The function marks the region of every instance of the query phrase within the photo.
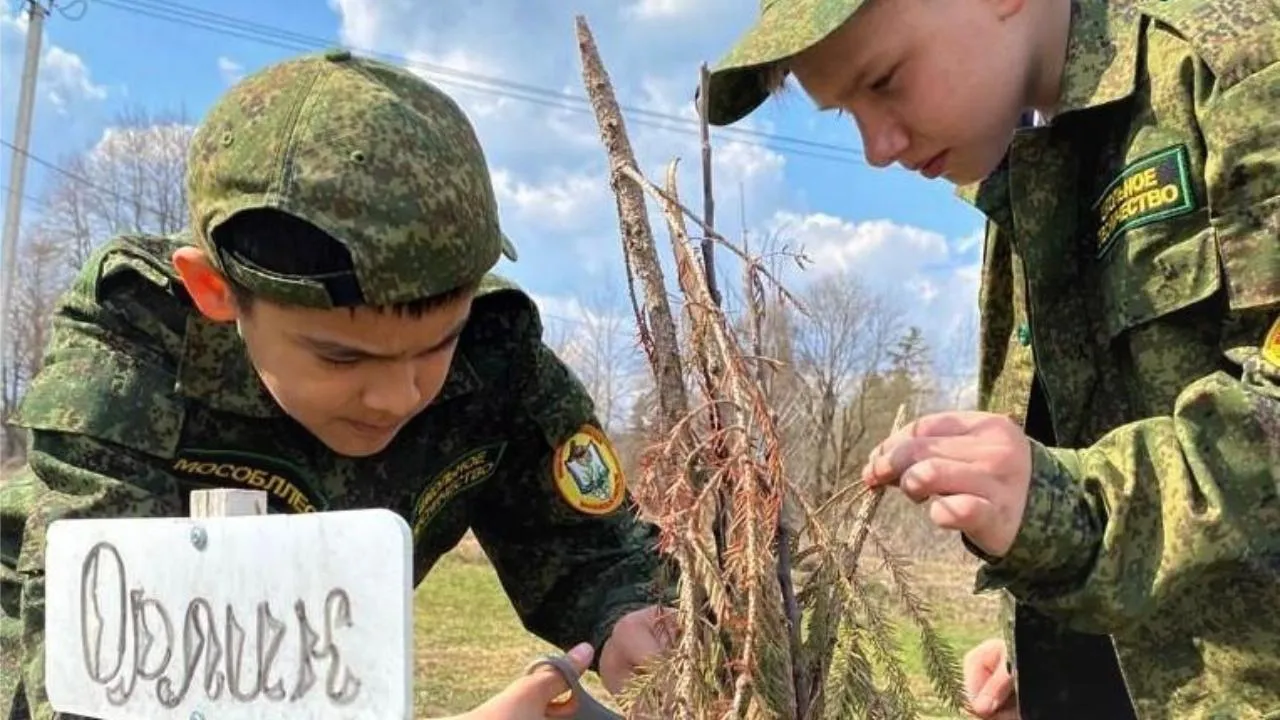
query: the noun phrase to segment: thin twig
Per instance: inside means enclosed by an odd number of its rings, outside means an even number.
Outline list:
[[[780,514],[776,529],[777,563],[776,576],[783,603],[788,632],[788,641],[793,662],[792,682],[796,700],[791,712],[795,718],[801,719],[809,705],[809,692],[807,679],[798,660],[802,654],[801,631],[801,616],[792,576],[791,535]],[[718,306],[721,301],[714,270],[714,243],[710,236],[714,234],[714,198],[712,180],[712,160],[707,107],[709,95],[709,70],[704,62],[700,68],[699,118],[702,157],[704,218],[700,223],[706,233],[701,242],[701,246],[710,294]],[[763,303],[758,296],[759,280],[755,273],[759,264],[748,262],[746,274],[749,314],[753,356],[761,356],[761,325],[763,317]],[[765,368],[757,365],[756,378],[760,389],[763,393],[767,387]],[[676,194],[668,186],[671,204],[678,205]],[[723,537],[724,531],[722,524],[718,529],[717,538]],[[722,515],[721,524],[727,520]]]
[[[700,69],[700,129],[703,200],[705,223],[707,227],[714,227],[714,201],[712,175],[712,159],[706,108],[707,89],[709,75],[705,62]],[[718,494],[713,531],[719,565],[723,570],[729,521],[730,488],[726,487]],[[706,289],[712,303],[718,308],[722,308],[722,299],[715,274],[714,243],[708,237],[701,240],[701,250]],[[677,232],[688,235],[678,211],[672,208],[679,205],[675,169],[677,164],[674,160],[669,167],[666,191],[669,201],[664,205],[670,216],[668,221],[673,227],[673,234]],[[725,422],[718,408],[712,411],[711,421],[713,429],[721,428]],[[723,444],[716,446],[715,460],[722,463],[726,457],[725,448]],[[687,237],[681,237],[680,241],[687,241]]]
[[[660,201],[675,202],[677,208],[687,217],[702,228],[708,238],[725,247],[745,262],[759,263],[748,255],[734,244],[712,229],[708,228],[704,220],[678,201],[668,197],[664,190],[654,184],[632,166],[621,166],[617,171],[633,180],[644,190]],[[772,283],[783,297],[803,314],[808,315],[803,302],[791,292],[764,267],[758,267],[759,272]]]
[[[850,555],[851,561],[851,572],[855,571],[859,559],[874,517],[881,503],[885,489],[883,485],[873,489],[868,500],[864,504],[859,513],[855,526],[857,528]],[[898,408],[891,432],[896,432],[906,423],[907,411],[907,403],[901,403]]]

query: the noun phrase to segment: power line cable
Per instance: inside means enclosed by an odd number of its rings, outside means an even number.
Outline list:
[[[99,4],[119,11],[297,52],[313,51],[336,45],[332,40],[176,3],[161,3],[154,0],[95,0]],[[590,102],[586,97],[539,86],[457,69],[413,59],[391,53],[353,47],[351,52],[381,59],[418,70],[439,82],[481,93],[581,113],[593,113]],[[763,147],[788,154],[863,166],[867,165],[856,148],[743,128],[713,128],[713,134],[732,137],[745,144]],[[698,133],[698,120],[624,104],[621,109],[631,116],[630,123],[690,134]]]
[[[30,152],[24,153],[29,160],[50,170],[74,182],[84,186],[107,194],[123,202],[135,202],[116,192],[112,191],[94,182],[80,174],[62,167]],[[568,323],[592,327],[599,330],[598,324],[583,318],[577,318],[545,312],[540,312],[544,317]],[[52,204],[46,199],[37,198],[23,193],[22,198],[29,202],[45,209],[49,208]],[[13,144],[0,137],[0,145],[13,149]],[[157,210],[145,205],[139,205],[143,209],[155,214],[160,214]],[[0,191],[8,191],[7,185],[0,184]]]
[[[135,204],[142,209],[161,217],[166,214],[156,209],[139,203],[134,199],[127,198],[118,192],[98,184],[84,176],[67,169],[27,151],[20,150],[10,141],[0,138],[0,144],[24,155],[31,161],[67,178],[105,194],[119,201],[131,204]]]
[[[88,8],[88,4],[86,0],[72,0],[71,2],[65,3],[50,2],[51,7],[57,9],[63,17],[65,19],[72,22],[77,22],[85,16]],[[77,8],[78,12],[74,14],[70,12],[72,8]]]
[[[295,32],[287,29],[175,3],[161,2],[154,0],[105,0],[105,4],[110,4],[118,8],[148,8],[177,17],[195,18],[226,27],[233,27],[271,37],[288,39],[305,50],[333,46],[333,41],[322,37]],[[539,86],[457,69],[369,49],[352,48],[353,52],[365,55],[371,55],[438,74],[563,100],[589,108],[589,99],[583,96]],[[797,144],[821,150],[850,154],[860,152],[855,148],[744,128],[727,127],[717,128],[715,132]],[[700,123],[695,119],[632,106],[622,105],[621,109],[628,113],[686,124],[696,129]]]
[[[49,201],[35,197],[25,193],[20,193],[19,197],[30,204],[37,207],[46,208],[49,206]],[[0,193],[8,193],[12,187],[5,184],[0,184]]]
[[[161,216],[165,214],[155,208],[142,204],[119,193],[109,189],[73,171],[60,166],[28,151],[24,153],[29,160],[50,170],[74,182],[106,194],[122,202],[137,206],[157,216]],[[579,325],[589,325],[598,329],[597,324],[589,320],[543,312],[543,316],[549,318]],[[52,205],[48,200],[34,197],[23,193],[22,198],[27,201],[47,209]],[[0,144],[14,150],[14,145],[4,138],[0,138]],[[0,183],[0,191],[7,191],[8,187]]]

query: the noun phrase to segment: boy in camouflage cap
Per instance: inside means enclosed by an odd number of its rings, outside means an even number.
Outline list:
[[[4,712],[10,717],[50,718],[42,677],[44,536],[49,524],[62,517],[185,516],[191,489],[216,486],[264,489],[275,513],[383,507],[400,511],[413,530],[415,583],[470,530],[475,531],[526,628],[559,647],[577,646],[575,661],[598,668],[607,686],[616,690],[636,665],[657,649],[650,587],[656,563],[653,529],[634,520],[617,454],[597,423],[590,396],[543,341],[538,313],[526,293],[488,273],[509,246],[502,232],[485,158],[468,121],[451,98],[402,69],[336,52],[285,61],[244,79],[214,106],[193,139],[187,179],[191,216],[190,237],[124,236],[109,241],[90,259],[58,306],[44,368],[31,382],[14,421],[32,431],[28,463],[3,492],[2,635]],[[547,671],[522,682],[471,717],[506,717],[517,710],[542,716]],[[578,446],[590,449],[597,481],[583,489],[567,454]]]
[[[759,19],[711,74],[707,101],[710,123],[729,124],[753,111],[791,75],[818,107],[852,114],[871,165],[898,163],[929,178],[946,177],[987,217],[981,292],[980,412],[948,412],[921,418],[874,449],[863,478],[872,485],[894,484],[916,502],[928,501],[931,521],[957,531],[980,559],[979,588],[1001,588],[1012,605],[1006,628],[1016,692],[998,639],[981,645],[966,658],[966,681],[980,717],[1059,718],[1259,718],[1280,712],[1280,264],[1280,4],[1265,0],[762,0]],[[1018,126],[1033,111],[1042,122]]]

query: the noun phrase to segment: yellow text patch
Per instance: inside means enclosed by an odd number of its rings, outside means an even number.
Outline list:
[[[235,451],[181,450],[170,467],[174,473],[206,487],[219,487],[238,486],[266,491],[275,506],[288,512],[305,513],[328,510],[327,500],[304,480],[304,474],[300,469],[281,459],[250,453]]]
[[[1179,145],[1162,150],[1133,162],[1104,190],[1095,206],[1098,224],[1096,238],[1099,256],[1105,253],[1120,234],[1131,229],[1191,212],[1196,208],[1190,176],[1190,165],[1186,146]]]
[[[415,537],[421,533],[444,505],[452,499],[490,477],[498,467],[505,450],[505,443],[494,443],[469,450],[430,480],[415,503],[413,525]]]
[[[620,506],[625,496],[625,482],[620,461],[610,441],[601,430],[591,425],[584,425],[557,448],[553,458],[552,473],[558,492],[570,506],[584,513],[603,515],[611,512]]]

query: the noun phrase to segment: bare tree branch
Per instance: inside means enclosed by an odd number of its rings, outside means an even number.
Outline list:
[[[610,161],[610,182],[616,196],[625,256],[644,286],[645,312],[636,314],[645,348],[658,370],[659,401],[664,429],[668,431],[689,411],[674,324],[666,297],[663,273],[657,254],[642,192],[623,177],[636,163],[620,109],[585,19],[579,16],[577,20],[577,37],[583,64],[583,78]]]

